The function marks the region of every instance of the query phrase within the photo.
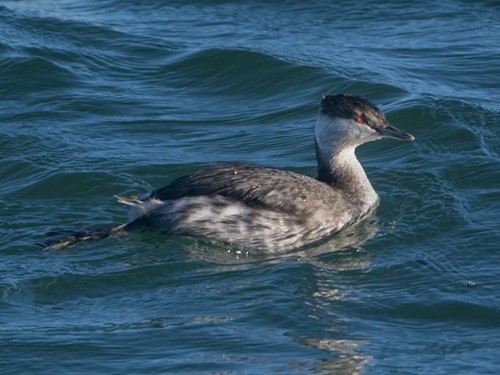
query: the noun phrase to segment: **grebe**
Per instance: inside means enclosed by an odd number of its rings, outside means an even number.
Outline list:
[[[255,249],[267,252],[284,252],[323,239],[364,218],[377,206],[379,199],[355,154],[355,149],[361,144],[384,138],[392,138],[402,140],[414,140],[413,136],[390,125],[381,110],[369,101],[360,96],[340,95],[323,95],[315,127],[315,137],[318,174],[315,178],[287,171],[240,163],[223,163],[212,165],[175,180],[168,185],[141,197],[129,198],[117,197],[119,202],[132,206],[134,215],[130,222],[110,229],[92,232],[77,233],[48,245],[54,249],[61,249],[81,241],[101,239],[113,234],[149,229],[164,233],[200,237],[248,249]]]

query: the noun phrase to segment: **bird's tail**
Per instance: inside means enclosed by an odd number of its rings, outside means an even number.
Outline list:
[[[120,234],[128,232],[124,229],[127,224],[123,224],[116,227],[90,231],[66,231],[50,232],[46,234],[51,237],[60,237],[36,244],[45,249],[60,250],[76,245],[78,243],[86,241],[96,241],[104,239],[112,235]]]
[[[119,203],[125,204],[132,207],[134,209],[131,216],[131,220],[127,223],[114,227],[97,230],[85,231],[67,231],[49,232],[47,235],[54,238],[44,242],[36,243],[40,246],[45,249],[59,250],[71,247],[81,242],[88,241],[96,241],[101,240],[113,235],[125,234],[131,231],[143,230],[145,224],[140,220],[136,220],[137,218],[145,213],[152,208],[156,207],[159,203],[155,200],[148,200],[144,201],[139,197],[125,197],[115,196]]]

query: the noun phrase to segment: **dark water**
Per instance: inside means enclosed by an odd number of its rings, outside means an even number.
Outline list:
[[[140,373],[289,374],[328,373],[495,374],[500,366],[499,230],[500,168],[498,125],[500,108],[500,4],[495,1],[388,2],[272,1],[37,1],[3,1],[0,6],[0,164],[1,245],[0,252],[0,371],[5,374],[109,374]],[[363,146],[358,153],[382,201],[374,219],[317,248],[271,257],[260,254],[237,254],[223,246],[208,245],[189,238],[175,238],[146,233],[85,244],[64,252],[42,251],[33,245],[49,231],[101,227],[125,221],[127,212],[112,196],[140,194],[213,161],[234,160],[258,163],[315,175],[315,161],[312,128],[320,96],[324,92],[347,92],[365,96],[384,108],[391,122],[417,136],[413,144],[387,140]]]

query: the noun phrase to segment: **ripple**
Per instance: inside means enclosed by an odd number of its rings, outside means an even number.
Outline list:
[[[1,357],[4,373],[84,372],[89,373],[131,372],[300,373],[364,372],[385,373],[494,373],[498,366],[498,256],[498,166],[500,145],[495,126],[498,121],[498,7],[493,1],[385,4],[371,0],[354,6],[348,2],[279,3],[200,1],[179,2],[77,1],[59,3],[4,1],[0,7],[2,102],[0,137],[0,192],[2,239],[0,254]],[[213,161],[236,160],[281,167],[314,176],[315,172],[313,126],[320,96],[324,92],[346,92],[368,97],[383,108],[391,122],[417,136],[415,143],[377,142],[361,147],[358,154],[382,200],[374,218],[320,244],[279,257],[249,253],[247,258],[227,247],[149,233],[105,240],[61,252],[40,251],[32,245],[48,231],[83,228],[121,222],[127,214],[113,199],[113,194],[142,193]]]

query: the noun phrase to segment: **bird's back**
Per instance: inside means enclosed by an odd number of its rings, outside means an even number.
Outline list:
[[[328,207],[333,208],[343,201],[341,193],[333,187],[314,178],[288,171],[264,167],[256,165],[239,163],[220,163],[199,170],[189,175],[178,178],[165,187],[153,191],[146,199],[155,199],[163,201],[168,201],[188,197],[217,195],[235,199],[252,207],[280,211],[295,215],[305,216]]]

